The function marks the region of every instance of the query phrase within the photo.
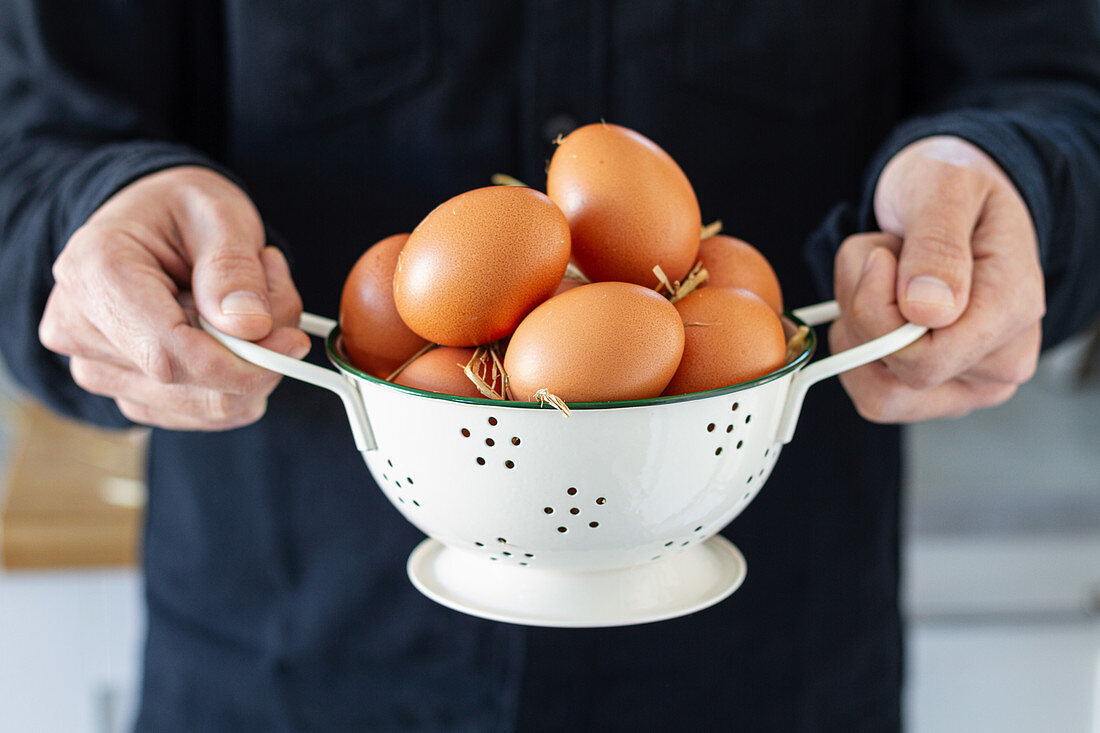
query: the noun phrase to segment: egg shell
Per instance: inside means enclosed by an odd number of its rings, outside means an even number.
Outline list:
[[[425,353],[413,361],[394,379],[394,383],[401,385],[438,393],[475,398],[486,398],[465,374],[462,368],[474,357],[475,349],[456,347],[440,347]],[[491,381],[492,373],[491,361],[484,367],[475,364],[475,371],[500,394],[501,386],[501,375],[497,375],[496,379]]]
[[[548,167],[547,192],[568,218],[573,240],[573,256],[580,270],[592,281],[624,281],[655,288],[658,282],[652,268],[658,264],[670,280],[682,280],[696,261],[701,223],[699,206],[691,184],[676,162],[655,143],[635,131],[614,124],[598,123],[576,129],[558,146]]]
[[[428,343],[408,327],[401,319],[394,303],[393,290],[393,277],[400,252],[409,234],[396,234],[379,241],[368,249],[353,266],[345,282],[340,302],[339,319],[343,344],[349,359],[354,366],[377,377],[386,378]]]
[[[463,193],[438,206],[415,228],[402,250],[393,281],[397,311],[412,330],[431,342],[453,346],[474,346],[495,341],[510,334],[528,312],[555,292],[564,274],[570,253],[570,235],[564,215],[548,197],[531,189],[512,186],[492,186]]]
[[[658,396],[675,372],[684,348],[684,329],[677,311],[668,300],[646,288],[629,283],[603,282],[583,285],[569,290],[546,301],[525,318],[512,336],[504,361],[514,399],[529,401],[537,391],[544,388],[567,402],[591,402],[642,399]]]
[[[747,289],[762,298],[779,315],[784,310],[780,284],[772,266],[763,254],[747,242],[727,235],[716,235],[701,241],[697,256],[708,273],[706,287],[734,287]]]
[[[786,344],[782,325],[778,316],[760,297],[746,290],[737,288],[707,287],[691,293],[674,305],[685,325],[686,336],[683,357],[677,370],[664,391],[665,395],[684,394],[735,385],[767,374],[784,366]]]

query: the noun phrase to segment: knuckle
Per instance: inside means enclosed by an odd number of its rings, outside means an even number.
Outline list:
[[[1044,297],[1032,298],[1028,301],[1026,310],[1023,316],[1023,321],[1031,323],[1038,323],[1046,316],[1046,303]]]
[[[82,359],[71,359],[69,366],[70,373],[75,383],[83,389],[90,392],[96,393],[101,383],[98,372],[89,361]]]
[[[55,281],[59,283],[66,283],[75,282],[81,275],[85,262],[89,255],[93,255],[100,249],[96,244],[106,235],[103,230],[93,225],[85,224],[79,228],[73,233],[52,265],[51,272]]]
[[[146,410],[139,405],[128,400],[118,399],[116,404],[121,413],[129,420],[135,423],[148,424],[149,420],[149,416]]]
[[[997,380],[1005,384],[1014,386],[1023,384],[1028,381],[1035,375],[1037,368],[1037,358],[1030,358],[1025,356],[1011,360],[999,369],[997,375]]]
[[[975,167],[942,161],[938,161],[935,174],[937,189],[947,201],[955,201],[972,197],[981,191],[988,189],[993,183],[993,177],[987,172]]]
[[[48,311],[39,324],[38,333],[39,340],[45,348],[56,353],[68,354],[72,349],[68,336],[61,327],[59,322]]]
[[[1008,401],[1017,391],[1019,385],[1012,383],[989,386],[980,397],[978,401],[977,407],[986,408],[1000,405]]]
[[[242,274],[252,277],[258,276],[260,272],[260,263],[254,253],[244,251],[230,245],[228,239],[224,239],[213,247],[203,263],[205,268],[219,272],[226,277],[232,278]]]
[[[875,390],[866,392],[853,397],[853,402],[859,415],[870,422],[885,424],[898,422],[903,412],[900,390],[887,388],[883,390]]]
[[[73,240],[71,238],[70,242],[54,262],[51,269],[51,273],[55,282],[63,284],[71,281],[74,268],[73,260],[76,259],[69,248]]]
[[[970,244],[968,235],[959,232],[944,224],[929,223],[923,226],[917,235],[916,240],[921,249],[921,255],[926,260],[941,263],[951,269],[957,264],[968,261],[970,254]]]
[[[241,394],[246,395],[255,396],[260,395],[265,396],[273,388],[274,384],[278,382],[279,376],[271,372],[257,371],[251,371],[247,374],[242,376],[237,385]]]
[[[913,390],[924,391],[938,386],[949,380],[952,375],[947,367],[940,363],[923,361],[912,362],[905,360],[900,360],[891,364],[891,368],[897,378],[906,386]]]
[[[204,392],[201,407],[202,418],[216,422],[221,422],[229,420],[234,416],[234,408],[232,396],[222,392],[208,390]]]
[[[238,428],[253,424],[263,417],[266,412],[267,406],[267,399],[237,399],[226,405],[226,410],[217,416],[212,416],[211,425],[213,429],[225,430]]]
[[[135,360],[138,367],[143,373],[162,384],[176,384],[178,380],[178,375],[169,351],[162,344],[146,342],[140,345],[136,351]]]

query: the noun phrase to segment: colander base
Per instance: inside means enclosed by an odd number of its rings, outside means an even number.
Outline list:
[[[600,571],[554,571],[492,563],[483,556],[448,547],[431,538],[422,541],[408,558],[407,571],[414,586],[430,599],[455,610],[485,619],[526,625],[554,627],[604,627],[648,623],[686,615],[718,603],[734,592],[744,580],[748,566],[738,548],[719,534],[672,556],[630,568]]]

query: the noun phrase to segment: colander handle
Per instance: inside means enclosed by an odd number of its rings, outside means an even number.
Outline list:
[[[206,332],[239,357],[251,363],[274,372],[327,389],[337,394],[343,402],[351,427],[356,446],[361,452],[375,450],[377,446],[365,407],[354,385],[337,372],[286,356],[219,331],[200,316],[199,323]],[[310,335],[326,338],[337,324],[334,320],[303,312],[298,327]]]
[[[810,386],[820,381],[857,367],[865,365],[897,351],[919,339],[928,329],[924,326],[908,323],[893,331],[860,345],[822,359],[807,366],[794,376],[790,387],[779,423],[776,440],[786,445],[792,438],[805,396]],[[811,327],[833,321],[841,315],[837,302],[833,300],[797,309],[791,313]]]

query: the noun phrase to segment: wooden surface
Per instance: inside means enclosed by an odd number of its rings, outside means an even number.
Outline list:
[[[15,435],[0,500],[0,564],[9,569],[133,565],[137,560],[144,490],[145,431],[106,431],[65,420],[30,402],[20,402],[14,411]]]

